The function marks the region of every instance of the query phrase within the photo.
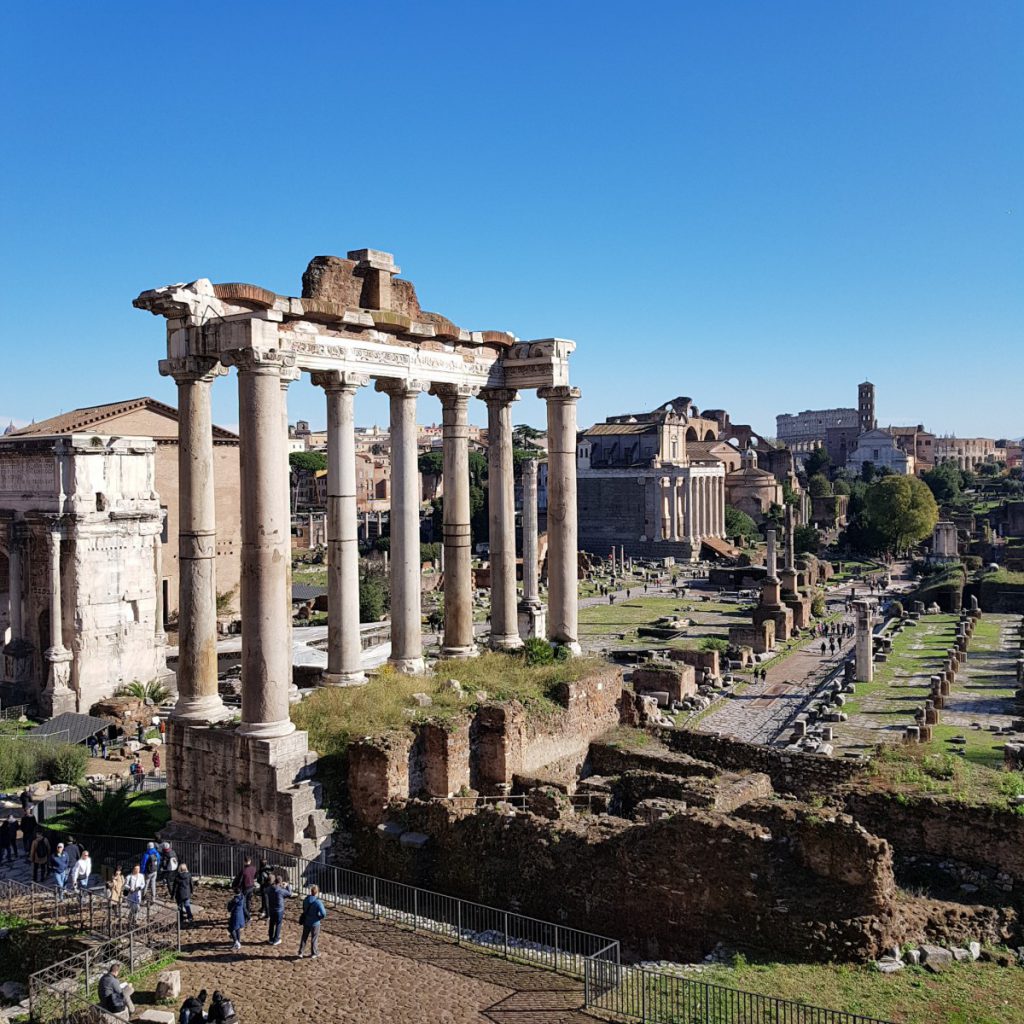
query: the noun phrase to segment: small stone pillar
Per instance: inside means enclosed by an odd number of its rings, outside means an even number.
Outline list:
[[[856,619],[855,659],[856,669],[856,680],[862,682],[873,682],[873,638],[872,627],[873,623],[872,610],[870,602],[863,600],[853,602]]]

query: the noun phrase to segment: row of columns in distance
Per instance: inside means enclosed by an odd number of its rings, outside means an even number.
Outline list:
[[[688,474],[684,476],[665,476],[660,479],[662,515],[661,528],[661,540],[693,542],[704,536],[724,537],[724,519],[725,501],[724,476],[696,474]]]
[[[290,515],[287,480],[287,385],[299,375],[278,353],[269,358],[245,349],[223,357],[238,369],[241,503],[242,735],[270,738],[293,731],[288,712],[291,675]],[[441,400],[443,428],[444,657],[469,656],[474,650],[468,449],[468,400],[478,392],[488,407],[492,648],[510,649],[521,645],[518,629],[511,404],[517,397],[514,389],[476,389],[465,385],[435,384],[428,389]],[[217,689],[217,660],[214,487],[210,385],[223,368],[215,360],[190,358],[162,361],[161,372],[174,376],[179,390],[180,608],[177,718],[209,722],[225,715]],[[328,666],[324,683],[344,685],[362,682],[354,418],[354,396],[370,380],[366,374],[327,370],[311,377],[326,393],[328,433]],[[422,671],[420,556],[420,492],[415,401],[429,385],[422,381],[381,378],[375,387],[390,398],[391,486],[391,663],[404,673]],[[546,401],[548,436],[548,638],[577,650],[577,541],[575,457],[577,388],[551,387],[537,392]]]

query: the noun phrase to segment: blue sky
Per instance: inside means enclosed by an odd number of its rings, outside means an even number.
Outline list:
[[[4,5],[0,34],[4,158],[0,161],[1,417],[22,420],[146,393],[173,402],[175,389],[155,371],[164,343],[162,322],[130,307],[139,290],[185,279],[242,280],[297,295],[304,266],[313,255],[371,246],[393,252],[425,304],[467,327],[509,329],[522,337],[573,337],[581,424],[684,394],[772,434],[776,412],[855,403],[857,381],[874,380],[882,422],[923,422],[935,431],[1000,436],[1024,434],[1020,395],[1024,308],[1024,5],[1018,2],[615,3],[581,2],[249,3],[61,3]],[[292,387],[291,415],[323,423],[321,394],[305,383]],[[226,425],[237,422],[233,377],[215,387],[215,416]],[[360,422],[386,422],[384,398],[365,392],[357,402]],[[542,407],[523,401],[515,419],[540,422]],[[420,398],[420,421],[440,419],[435,399]]]

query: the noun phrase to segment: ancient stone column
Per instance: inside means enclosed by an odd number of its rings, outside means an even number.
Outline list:
[[[218,693],[217,650],[216,536],[214,462],[211,405],[211,385],[215,377],[227,372],[215,359],[186,358],[160,361],[160,374],[174,376],[178,391],[179,545],[179,654],[177,672],[178,699],[171,716],[196,723],[223,719],[228,714]]]
[[[289,386],[302,375],[300,370],[292,365],[283,365],[280,372],[282,435],[285,440],[281,468],[283,475],[283,506],[285,529],[286,557],[286,582],[283,598],[285,605],[285,626],[287,634],[286,642],[289,654],[289,701],[296,704],[301,698],[292,672],[293,650],[292,558],[290,463],[290,455],[287,442],[288,427],[287,395]]]
[[[70,682],[72,654],[63,644],[62,585],[60,560],[61,538],[59,528],[53,527],[48,534],[50,561],[50,645],[44,656],[49,665],[46,692],[44,703],[46,712],[51,715],[75,709],[74,697],[70,690]]]
[[[368,383],[368,375],[337,371],[313,374],[313,383],[325,389],[327,405],[328,446],[327,509],[328,601],[328,667],[322,678],[323,685],[351,685],[366,682],[361,663],[359,580],[359,557],[357,533],[354,396],[360,387]]]
[[[462,385],[435,384],[430,391],[442,400],[443,483],[444,611],[444,634],[441,654],[447,658],[462,658],[477,654],[473,628],[473,597],[468,450],[468,401],[477,389]]]
[[[716,478],[717,482],[718,508],[718,514],[716,522],[716,527],[717,535],[723,538],[726,536],[725,521],[726,495],[725,482],[725,475]]]
[[[278,355],[263,354],[251,349],[231,353],[231,361],[238,367],[240,435],[241,548],[242,686],[242,721],[237,734],[263,739],[288,735],[295,727],[289,718],[289,692],[292,681],[292,654],[290,642],[290,595],[288,591],[290,556],[290,515],[286,515],[286,479],[283,472],[288,438],[282,429],[284,396],[281,380],[282,370],[289,369]]]
[[[692,546],[695,542],[695,515],[694,478],[687,472],[684,491],[684,532],[685,538]]]
[[[664,476],[659,479],[661,499],[661,539],[665,541],[670,540],[672,536],[671,521],[671,499],[672,493],[670,488],[671,482],[670,477]]]
[[[23,639],[24,634],[23,623],[23,597],[22,540],[18,524],[12,520],[8,528],[9,592],[10,610],[9,619],[11,631],[10,643]]]
[[[872,682],[873,676],[872,608],[868,601],[859,600],[852,602],[856,617],[855,652],[856,680],[862,682]]]
[[[523,462],[523,596],[519,606],[519,622],[520,634],[523,639],[546,636],[544,608],[539,593],[539,564],[537,498],[537,460],[531,459]]]
[[[793,506],[787,504],[785,508],[785,558],[784,567],[788,570],[795,570],[795,552],[794,521]]]
[[[487,389],[481,393],[488,409],[488,483],[491,585],[491,629],[490,646],[497,650],[513,650],[523,645],[519,634],[516,595],[515,507],[512,429],[512,404],[518,397],[514,389]]]
[[[685,542],[689,540],[685,508],[686,504],[687,479],[683,477],[676,477],[676,495],[674,507],[674,515],[678,539]]]
[[[565,386],[538,389],[538,396],[546,401],[547,410],[548,462],[548,559],[549,605],[548,638],[554,642],[565,645],[574,653],[580,653],[578,638],[578,596],[577,585],[578,563],[577,535],[576,428],[576,403],[580,394],[579,389]]]
[[[425,386],[421,381],[388,378],[376,381],[376,389],[390,396],[391,477],[390,546],[391,620],[391,653],[389,661],[399,672],[416,673],[423,671],[420,572],[420,492],[417,455],[416,399]]]

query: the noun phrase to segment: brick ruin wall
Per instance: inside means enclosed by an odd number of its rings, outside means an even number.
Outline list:
[[[699,808],[644,824],[607,816],[553,821],[526,814],[505,815],[488,809],[465,815],[442,804],[411,803],[403,810],[404,825],[431,838],[417,849],[377,834],[365,835],[359,845],[363,866],[392,877],[546,919],[557,913],[564,924],[620,938],[633,955],[680,960],[700,956],[717,943],[766,948],[801,959],[860,959],[874,956],[903,937],[889,846],[843,815],[827,823],[805,807],[761,801],[746,805],[743,817]]]
[[[621,670],[611,666],[561,686],[556,699],[563,710],[544,716],[529,713],[518,701],[484,704],[475,712],[446,723],[430,722],[418,724],[405,731],[352,743],[347,754],[347,784],[352,811],[359,824],[376,824],[383,820],[388,802],[417,796],[448,797],[470,789],[486,795],[500,794],[502,785],[511,785],[515,776],[538,776],[555,781],[575,781],[587,757],[591,741],[614,727],[619,721],[618,703],[622,692]]]

